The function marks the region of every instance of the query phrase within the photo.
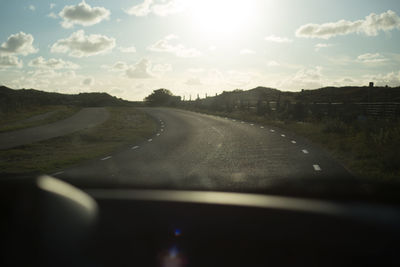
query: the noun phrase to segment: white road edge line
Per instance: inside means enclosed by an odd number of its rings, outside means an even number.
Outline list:
[[[51,174],[53,176],[59,175],[63,173],[64,173],[64,171],[61,171]]]
[[[310,153],[305,149],[304,149],[301,151],[305,154],[306,154]]]
[[[130,149],[134,150],[139,148],[139,146],[134,146]]]
[[[320,166],[316,164],[314,164],[313,167],[315,171],[321,171],[322,170]]]
[[[296,144],[296,141],[294,140],[292,140],[291,143]]]
[[[113,157],[111,156],[107,156],[107,157],[100,159],[103,161],[107,160]]]

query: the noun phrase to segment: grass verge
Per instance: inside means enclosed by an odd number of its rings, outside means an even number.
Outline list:
[[[31,107],[28,109],[23,109],[16,112],[10,113],[0,114],[0,132],[10,131],[33,127],[42,125],[47,124],[61,120],[71,116],[75,113],[80,109],[79,107],[69,106],[39,106],[35,107]],[[47,117],[47,113],[49,113]],[[40,116],[43,115],[43,117]]]
[[[107,107],[111,117],[104,123],[93,128],[87,129],[71,134],[28,145],[6,150],[0,150],[0,176],[12,174],[33,174],[48,173],[77,163],[86,160],[102,156],[122,148],[127,145],[135,144],[144,140],[154,133],[156,129],[156,124],[155,120],[145,113],[136,109],[128,107]]]

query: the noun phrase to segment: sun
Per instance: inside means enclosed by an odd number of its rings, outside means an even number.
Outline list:
[[[186,2],[189,11],[188,14],[193,22],[196,29],[202,32],[206,35],[215,36],[223,36],[231,34],[238,34],[244,30],[250,23],[253,18],[254,11],[254,1],[250,0],[190,0]]]

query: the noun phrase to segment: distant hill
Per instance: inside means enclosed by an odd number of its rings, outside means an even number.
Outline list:
[[[54,93],[41,91],[32,89],[23,89],[15,90],[4,86],[0,86],[0,112],[4,112],[15,111],[19,109],[33,106],[54,105],[69,105],[87,107],[110,106],[122,106],[131,105],[131,102],[114,97],[106,93],[91,93],[69,94]]]

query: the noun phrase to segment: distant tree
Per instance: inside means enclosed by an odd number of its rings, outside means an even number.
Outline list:
[[[179,96],[174,96],[171,91],[167,89],[162,88],[160,89],[154,90],[151,94],[144,99],[147,104],[153,106],[173,106],[177,105],[180,101],[181,100]]]

